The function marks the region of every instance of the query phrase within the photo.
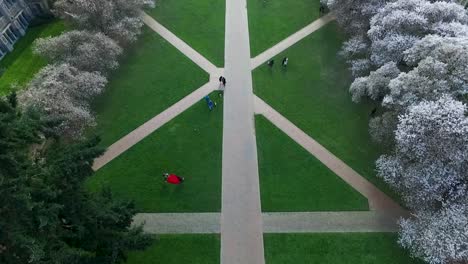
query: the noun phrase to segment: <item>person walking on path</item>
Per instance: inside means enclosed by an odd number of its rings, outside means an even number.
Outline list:
[[[324,4],[320,3],[319,14],[322,15],[325,13],[325,8]]]
[[[285,69],[286,68],[288,64],[288,59],[289,61],[288,57],[285,57],[282,61],[282,65]]]
[[[221,76],[219,78],[220,88],[224,88],[223,85],[223,78],[225,77]]]
[[[220,86],[221,84],[223,88],[225,88],[226,82],[226,81],[225,77],[221,76],[219,78]]]
[[[174,174],[164,173],[164,178],[167,183],[177,185],[182,184],[180,183],[184,182],[184,178],[176,175]]]
[[[272,59],[268,61],[267,64],[271,69],[274,65],[274,59]]]

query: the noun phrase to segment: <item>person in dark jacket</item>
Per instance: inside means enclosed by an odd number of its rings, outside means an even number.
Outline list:
[[[267,64],[271,69],[274,65],[274,60],[272,59],[268,61]]]

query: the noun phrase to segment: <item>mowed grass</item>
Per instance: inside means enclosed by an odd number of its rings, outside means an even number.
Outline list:
[[[368,131],[369,115],[376,105],[366,102],[357,105],[351,101],[349,90],[351,78],[344,62],[336,56],[343,41],[343,36],[336,24],[332,23],[317,31],[308,37],[276,57],[277,60],[285,56],[289,57],[289,64],[287,69],[283,69],[277,64],[272,70],[266,66],[262,66],[254,71],[253,78],[255,93],[297,126],[362,175],[388,193],[392,194],[386,184],[375,176],[375,161],[384,150],[371,141]]]
[[[66,27],[62,21],[58,20],[54,20],[49,23],[37,26],[30,27],[26,32],[26,35],[19,39],[18,41],[14,46],[14,50],[6,55],[0,62],[0,69],[4,71],[0,78],[0,96],[7,94],[13,90],[12,85],[20,88],[28,83],[40,69],[48,63],[42,58],[34,54],[32,49],[33,43],[36,39],[51,36],[56,36],[66,30]]]
[[[138,210],[142,212],[220,212],[221,189],[222,123],[222,99],[215,93],[210,97],[219,104],[211,113],[207,107],[206,102],[202,100],[155,132],[96,172],[94,176],[89,179],[88,186],[91,190],[98,190],[104,186],[109,186],[118,198],[134,200]],[[165,183],[162,174],[166,172],[185,177],[185,182],[180,185],[172,185]]]
[[[156,238],[154,244],[145,250],[130,252],[126,264],[152,264],[156,263],[173,264],[184,264],[188,263],[193,264],[216,264],[220,263],[220,239],[219,235],[196,235],[189,234],[185,235],[161,235]]]
[[[256,130],[259,160],[260,182],[262,210],[268,212],[325,211],[345,211],[368,210],[368,203],[366,198],[361,195],[332,172],[318,160],[262,116],[256,116]]]
[[[156,8],[147,11],[148,13],[178,37],[185,41],[189,45],[218,67],[224,66],[224,43],[225,21],[225,0],[161,0],[156,2]]]
[[[264,240],[266,263],[271,264],[294,264],[298,263],[317,264],[417,264],[421,264],[424,262],[410,258],[407,252],[397,245],[397,234],[389,233],[322,233],[320,234],[264,234]]]
[[[319,17],[320,0],[290,0],[286,1],[282,0],[248,0],[248,8],[251,54],[254,57],[269,48],[275,45],[282,40],[301,29],[315,20]]]
[[[126,56],[120,60],[120,68],[110,76],[110,81],[103,95],[97,98],[93,105],[97,116],[97,127],[90,132],[96,133],[102,137],[102,145],[106,146],[110,145],[169,107],[204,84],[208,81],[208,75],[196,65],[156,33],[144,26],[143,32],[138,41],[126,52]]]

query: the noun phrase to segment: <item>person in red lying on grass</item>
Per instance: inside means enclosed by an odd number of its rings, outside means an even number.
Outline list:
[[[166,182],[170,184],[174,184],[177,185],[182,183],[183,181],[184,183],[184,178],[176,175],[174,174],[164,173],[164,178]]]

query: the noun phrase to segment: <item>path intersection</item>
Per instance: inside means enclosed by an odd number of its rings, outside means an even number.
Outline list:
[[[176,48],[210,75],[210,81],[111,145],[103,155],[95,160],[93,170],[98,170],[186,110],[207,95],[219,88],[218,78],[221,74],[227,78],[228,84],[224,97],[222,180],[222,202],[221,213],[147,213],[137,214],[134,219],[134,225],[144,224],[145,232],[155,234],[187,234],[191,233],[206,234],[212,233],[221,234],[221,264],[264,264],[263,233],[363,232],[397,232],[397,219],[409,214],[389,197],[261,99],[254,95],[252,87],[252,71],[270,59],[334,20],[332,15],[323,16],[254,58],[250,58],[250,48],[246,0],[226,0],[225,56],[225,68],[218,68],[195,50],[147,14],[142,14],[144,23]],[[254,119],[255,115],[262,115],[311,154],[368,200],[370,211],[356,212],[309,212],[263,213],[261,209],[256,137]]]

